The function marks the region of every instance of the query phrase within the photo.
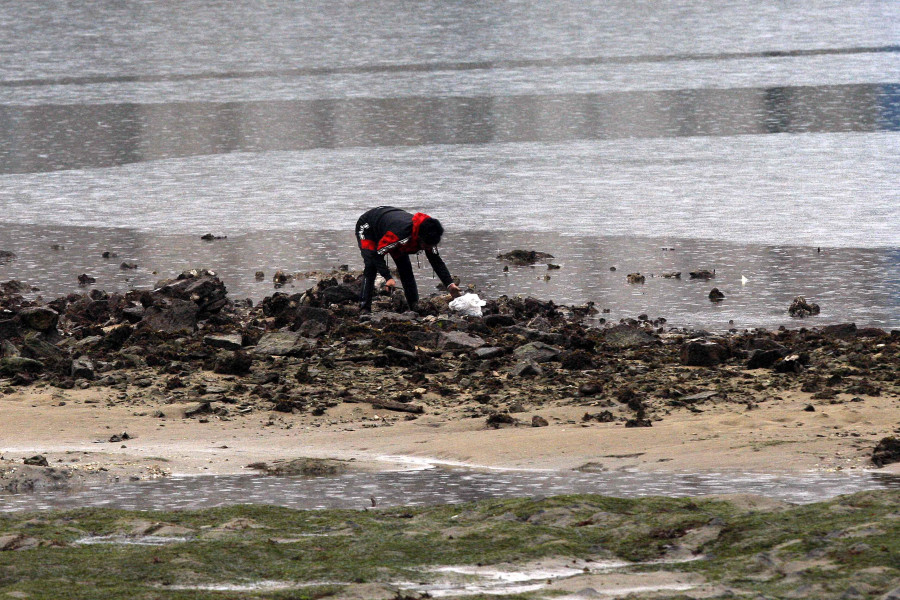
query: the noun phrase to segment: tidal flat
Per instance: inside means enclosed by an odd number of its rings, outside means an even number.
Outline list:
[[[752,496],[624,499],[592,495],[574,495],[535,499],[492,500],[456,505],[311,511],[246,505],[196,511],[142,512],[101,509],[7,514],[0,517],[0,593],[9,598],[95,600],[127,598],[206,599],[270,598],[275,599],[351,598],[407,599],[452,596],[475,598],[582,598],[597,597],[658,598],[881,598],[900,587],[900,491],[867,491],[818,503],[797,506]]]

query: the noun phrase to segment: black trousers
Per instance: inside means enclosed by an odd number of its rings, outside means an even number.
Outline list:
[[[376,275],[380,272],[386,279],[390,277],[390,272],[387,268],[385,258],[375,251],[364,249],[361,241],[366,238],[367,230],[360,227],[365,223],[366,214],[358,220],[355,232],[364,263],[363,277],[360,296],[360,307],[367,310],[371,309]],[[400,253],[393,257],[397,272],[408,304],[411,309],[415,309],[419,298],[418,290],[409,255]]]

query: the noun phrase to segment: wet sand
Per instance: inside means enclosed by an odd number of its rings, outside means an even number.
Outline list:
[[[547,427],[522,426],[499,429],[487,428],[484,418],[468,418],[464,405],[455,410],[440,409],[409,422],[397,413],[362,404],[340,404],[321,417],[264,412],[224,420],[211,415],[205,418],[178,418],[178,406],[151,402],[139,408],[109,405],[109,393],[102,390],[34,390],[21,390],[3,397],[4,432],[1,468],[21,467],[22,458],[44,455],[52,467],[69,469],[88,479],[148,479],[165,475],[254,473],[249,464],[306,457],[351,460],[353,469],[384,470],[413,468],[441,464],[504,469],[567,470],[583,467],[596,470],[636,469],[643,471],[792,473],[872,469],[871,454],[879,439],[894,434],[900,418],[900,402],[895,398],[869,398],[865,402],[828,405],[808,413],[812,394],[792,393],[779,402],[763,403],[754,409],[724,404],[701,413],[675,412],[649,428],[623,428],[620,423],[581,423],[586,407],[559,404],[537,407],[520,415],[527,422],[534,413],[550,421]],[[900,462],[884,467],[881,472],[900,474]],[[111,436],[127,432],[130,439],[110,443]],[[149,415],[160,408],[168,413],[164,419]]]

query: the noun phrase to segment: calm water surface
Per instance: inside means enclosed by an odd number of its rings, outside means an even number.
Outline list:
[[[760,495],[795,503],[822,501],[838,495],[876,489],[900,489],[900,478],[870,473],[843,473],[788,476],[732,473],[676,474],[617,471],[604,473],[517,472],[513,471],[483,472],[440,468],[420,471],[354,474],[337,477],[303,478],[251,476],[209,476],[175,477],[146,482],[101,486],[75,491],[44,491],[39,494],[0,494],[0,511],[63,509],[90,506],[136,510],[170,510],[207,508],[238,503],[276,505],[302,509],[346,508],[359,509],[372,506],[373,499],[377,506],[452,504],[491,498],[537,497],[581,493],[598,494],[621,497],[668,496],[691,496],[744,493]]]

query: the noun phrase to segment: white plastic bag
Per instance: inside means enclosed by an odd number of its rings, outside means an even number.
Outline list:
[[[466,316],[482,316],[482,312],[481,307],[486,305],[486,302],[480,299],[478,295],[474,293],[467,293],[453,300],[449,304],[449,308]]]

